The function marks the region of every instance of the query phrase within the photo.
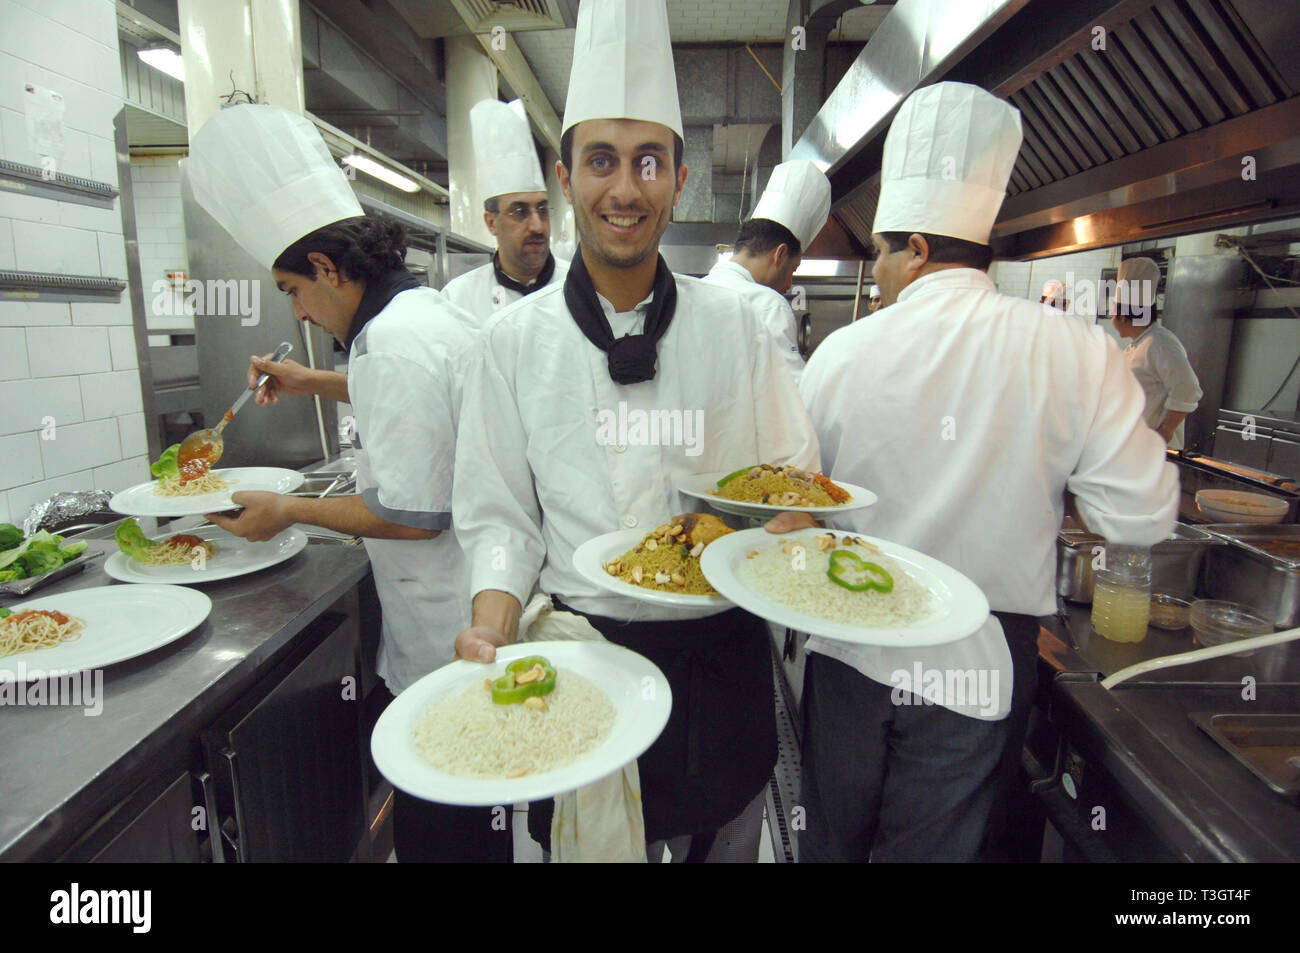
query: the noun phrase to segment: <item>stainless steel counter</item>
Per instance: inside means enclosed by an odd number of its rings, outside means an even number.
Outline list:
[[[1143,643],[1115,644],[1091,632],[1089,606],[1068,605],[1064,618],[1045,620],[1039,655],[1054,675],[1049,690],[1052,719],[1064,739],[1061,773],[1072,775],[1068,784],[1061,777],[1048,795],[1071,806],[1086,823],[1100,805],[1115,822],[1099,831],[1093,823],[1091,835],[1116,856],[1129,859],[1211,861],[1300,861],[1300,808],[1273,792],[1188,719],[1191,713],[1271,713],[1300,711],[1300,645],[1293,643],[1260,650],[1248,657],[1230,656],[1147,673],[1109,690],[1100,686],[1100,678],[1143,660],[1197,648],[1190,629],[1172,633],[1151,627]],[[1247,678],[1253,679],[1254,700],[1242,698]]]
[[[94,821],[127,797],[152,765],[185,760],[195,737],[294,647],[295,638],[329,607],[365,578],[370,569],[363,546],[331,545],[312,541],[305,550],[281,565],[246,576],[197,586],[213,599],[212,613],[199,628],[161,650],[104,669],[102,714],[88,718],[79,707],[7,707],[0,711],[0,748],[5,762],[0,777],[0,860],[58,857]],[[98,561],[84,572],[32,595],[44,597],[79,588],[113,584]],[[94,539],[90,546],[115,552],[114,542]]]

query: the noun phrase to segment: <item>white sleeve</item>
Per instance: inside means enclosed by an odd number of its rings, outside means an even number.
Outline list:
[[[376,485],[362,492],[363,500],[374,515],[399,525],[442,531],[451,526],[453,463],[456,441],[456,386],[449,373],[435,375],[434,370],[396,354],[371,352],[354,357],[350,384],[352,401],[361,412],[365,432],[360,434]]]
[[[1175,467],[1166,461],[1164,440],[1144,422],[1145,396],[1115,343],[1106,337],[1104,341],[1104,366],[1101,393],[1091,420],[1079,421],[1087,429],[1083,449],[1073,474],[1067,479],[1067,487],[1077,498],[1079,511],[1089,528],[1114,542],[1149,546],[1166,538],[1173,529],[1178,513],[1179,485]]]
[[[783,296],[775,290],[764,288],[771,293],[763,295],[759,316],[772,334],[780,352],[789,367],[797,383],[806,365],[798,350],[798,327],[793,309]]]
[[[1151,343],[1149,358],[1152,368],[1163,384],[1168,395],[1165,406],[1166,411],[1189,413],[1196,410],[1203,393],[1196,375],[1189,362],[1184,348],[1173,334],[1169,333],[1155,336]]]
[[[812,356],[799,380],[800,395],[814,425],[818,439],[822,470],[828,476],[833,472],[839,445],[840,429],[837,416],[829,412],[828,405],[834,397],[831,393],[833,387],[826,381],[826,369],[831,360],[830,352],[820,348]]]
[[[778,348],[776,340],[763,321],[759,320],[752,375],[754,391],[759,397],[760,405],[755,408],[760,459],[781,464],[791,464],[816,471],[821,469],[817,437],[795,380]],[[752,307],[748,301],[742,298],[745,304]]]
[[[468,369],[464,384],[455,466],[454,518],[458,539],[470,562],[471,596],[488,589],[507,591],[525,605],[532,593],[546,554],[541,531],[541,514],[527,457],[527,440],[511,382],[503,375],[501,367],[514,367],[513,362],[501,360],[497,350],[501,345],[501,337],[489,335]]]

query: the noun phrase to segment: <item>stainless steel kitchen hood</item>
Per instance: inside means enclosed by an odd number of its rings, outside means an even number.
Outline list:
[[[897,105],[915,87],[943,79],[976,83],[1007,99],[1021,111],[1025,140],[993,238],[998,257],[1027,258],[1295,215],[1300,203],[1300,65],[1293,52],[1300,35],[1300,3],[1265,0],[1103,0],[924,3],[903,0],[887,18],[791,153],[821,163],[832,179],[835,216],[864,247],[869,245],[884,135]]]

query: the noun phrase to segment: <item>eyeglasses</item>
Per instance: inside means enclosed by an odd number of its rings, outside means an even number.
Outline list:
[[[549,220],[549,204],[543,201],[534,207],[523,204],[515,205],[501,213],[509,216],[516,222],[521,224],[527,221],[535,211],[539,218],[544,221]]]

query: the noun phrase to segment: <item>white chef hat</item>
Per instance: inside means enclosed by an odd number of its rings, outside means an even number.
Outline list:
[[[334,161],[312,121],[277,106],[245,104],[223,109],[209,119],[191,139],[189,157],[184,162],[195,199],[254,258],[269,268],[283,251],[299,239],[324,226],[364,214],[341,168]]]
[[[680,138],[683,132],[665,0],[582,0],[577,19],[572,65],[561,134],[583,121],[593,119],[630,119],[657,123],[669,127]]]
[[[872,284],[869,289],[868,298],[871,298],[881,296],[881,290],[879,286],[875,284]]]
[[[1129,304],[1132,308],[1145,310],[1151,306],[1154,302],[1160,277],[1159,266],[1152,258],[1138,257],[1122,261],[1118,269],[1116,293],[1118,302],[1122,304]]]
[[[1066,291],[1065,284],[1059,280],[1054,279],[1046,282],[1043,287],[1041,297],[1049,300],[1054,299],[1059,300],[1063,300]]]
[[[546,191],[546,186],[522,102],[517,100],[508,104],[491,99],[478,102],[470,111],[471,132],[476,165],[475,172],[480,199],[484,201],[497,196],[512,193]]]
[[[887,134],[883,155],[880,196],[872,232],[930,233],[987,245],[1022,141],[1020,112],[979,87],[960,83],[942,82],[914,91],[903,103]]]
[[[755,208],[752,218],[774,221],[788,228],[805,250],[827,222],[831,203],[831,187],[828,179],[813,162],[806,160],[791,160],[777,165],[773,170],[766,187]]]

